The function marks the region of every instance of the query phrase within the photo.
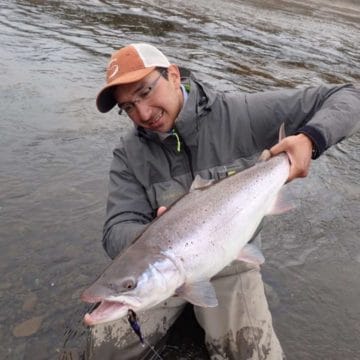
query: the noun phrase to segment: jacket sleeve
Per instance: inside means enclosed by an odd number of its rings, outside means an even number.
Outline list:
[[[151,222],[154,216],[153,211],[147,199],[146,194],[142,186],[137,180],[128,165],[128,161],[124,150],[120,147],[114,150],[112,163],[110,168],[109,191],[106,213],[106,219],[103,232],[103,246],[108,255],[113,258],[125,248],[129,246],[140,234],[149,222]]]
[[[247,95],[246,100],[251,126],[252,137],[259,147],[270,146],[274,145],[280,125],[284,122],[287,135],[299,133],[304,133],[312,140],[314,147],[313,158],[317,158],[328,148],[359,129],[360,99],[360,89],[355,89],[352,85],[334,86],[324,86],[310,87],[303,89],[297,89],[274,91]]]

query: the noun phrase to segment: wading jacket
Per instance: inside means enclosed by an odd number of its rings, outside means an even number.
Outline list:
[[[254,164],[263,149],[269,148],[277,142],[280,125],[284,122],[286,134],[305,133],[312,140],[314,148],[313,158],[317,158],[329,147],[357,130],[359,126],[360,102],[360,91],[350,85],[309,87],[304,89],[291,89],[249,94],[244,93],[230,94],[216,92],[191,76],[183,81],[188,90],[188,98],[177,118],[173,132],[162,141],[157,134],[141,128],[134,129],[124,137],[114,151],[110,172],[109,192],[103,238],[103,245],[108,255],[112,258],[134,241],[148,223],[152,221],[156,215],[156,210],[161,206],[168,206],[188,191],[195,176],[199,174],[204,178],[221,179]]]

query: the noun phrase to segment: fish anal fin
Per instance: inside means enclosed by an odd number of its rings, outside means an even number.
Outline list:
[[[256,245],[247,243],[242,249],[237,258],[238,260],[257,265],[264,264],[265,260],[264,256],[260,250]]]
[[[209,280],[205,280],[194,283],[188,284],[184,284],[176,290],[176,295],[183,298],[189,302],[195,305],[203,307],[215,307],[219,304],[216,295],[215,290]]]

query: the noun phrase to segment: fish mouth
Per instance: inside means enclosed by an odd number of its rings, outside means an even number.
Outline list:
[[[119,319],[126,315],[130,305],[123,302],[116,301],[102,300],[94,309],[91,313],[86,313],[84,317],[84,323],[89,326],[91,326]]]

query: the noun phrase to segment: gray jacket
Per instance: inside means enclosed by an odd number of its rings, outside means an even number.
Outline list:
[[[360,102],[360,91],[350,85],[340,86],[323,86],[249,94],[242,93],[226,94],[213,91],[207,86],[191,76],[186,81],[190,89],[187,100],[176,121],[173,133],[163,140],[156,134],[141,128],[135,129],[122,138],[120,145],[115,148],[110,173],[109,192],[106,219],[103,236],[103,245],[109,256],[113,258],[131,243],[156,216],[156,210],[161,206],[168,206],[188,191],[195,175],[199,174],[205,178],[221,179],[254,164],[263,149],[269,148],[277,142],[280,124],[285,123],[286,134],[304,133],[312,139],[314,146],[313,158],[317,158],[329,147],[357,130],[359,126]]]

